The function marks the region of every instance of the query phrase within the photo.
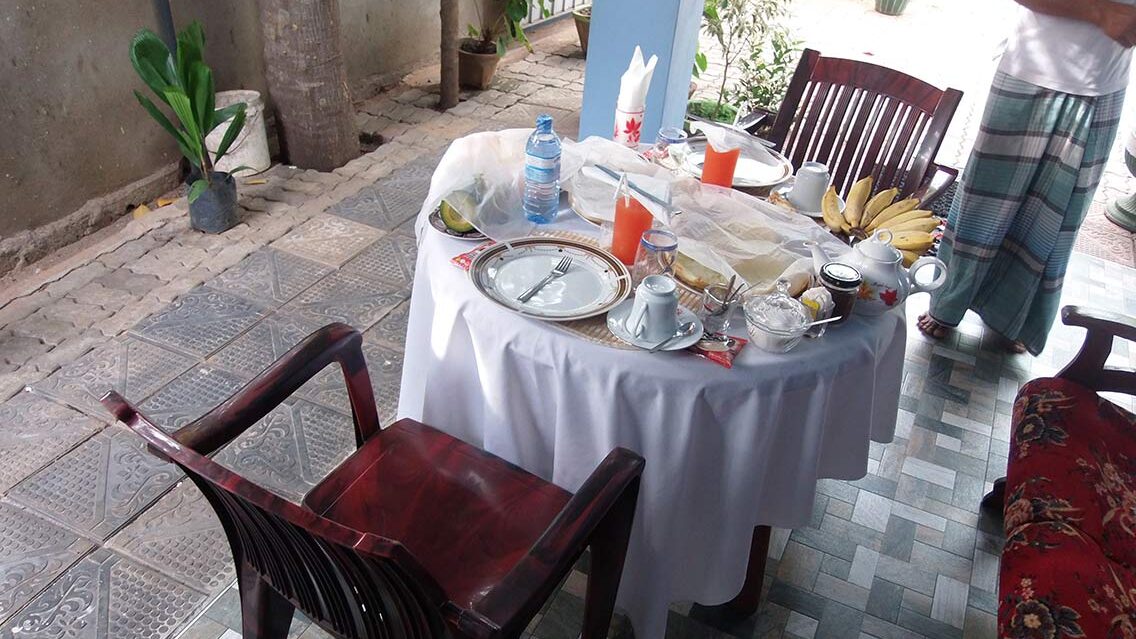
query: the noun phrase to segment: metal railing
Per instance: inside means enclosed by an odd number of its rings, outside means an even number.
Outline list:
[[[536,24],[570,12],[575,8],[591,4],[591,0],[545,0],[546,6],[551,10],[551,15],[545,18],[541,14],[539,4],[535,2],[532,3],[529,16],[522,22],[526,26]]]

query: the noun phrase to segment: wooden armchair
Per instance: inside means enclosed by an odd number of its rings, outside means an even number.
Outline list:
[[[828,165],[838,191],[845,197],[854,182],[870,174],[874,180],[874,191],[897,187],[904,196],[914,192],[927,208],[957,177],[957,170],[936,165],[934,160],[962,96],[960,91],[953,89],[942,90],[904,73],[869,63],[823,56],[815,50],[805,49],[769,135],[769,140],[798,168],[804,161],[818,161]]]
[[[152,453],[181,467],[202,491],[224,526],[237,565],[245,639],[285,639],[296,607],[331,634],[339,638],[518,637],[587,547],[592,550],[582,637],[596,639],[607,636],[634,514],[643,459],[625,448],[614,449],[574,495],[492,455],[420,423],[403,419],[381,431],[358,332],[343,324],[333,324],[316,331],[222,405],[169,436],[114,391],[101,400],[114,415],[147,441]],[[335,361],[345,374],[359,448],[296,506],[207,458],[253,425],[315,374]]]

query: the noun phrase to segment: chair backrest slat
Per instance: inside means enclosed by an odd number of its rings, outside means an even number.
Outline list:
[[[852,184],[868,174],[874,177],[874,191],[897,187],[905,196],[918,189],[928,176],[946,130],[961,98],[961,93],[953,89],[943,90],[901,72],[865,62],[824,57],[814,50],[806,50],[794,75],[769,137],[796,167],[807,161],[820,161],[828,165],[840,194],[846,195]]]

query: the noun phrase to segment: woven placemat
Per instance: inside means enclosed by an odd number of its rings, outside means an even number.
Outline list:
[[[640,350],[635,347],[629,345],[616,338],[607,327],[607,314],[586,319],[567,322],[548,322],[548,324],[586,341],[614,348],[625,350]],[[578,233],[548,230],[540,230],[533,234],[537,235],[571,240],[598,247],[598,243],[594,237]],[[701,303],[701,294],[694,291],[679,283],[678,290],[680,304],[696,313]]]

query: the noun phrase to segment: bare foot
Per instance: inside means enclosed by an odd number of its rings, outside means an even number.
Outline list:
[[[928,313],[921,314],[917,321],[917,325],[920,331],[928,337],[937,340],[942,339],[948,335],[952,328],[937,321]]]

